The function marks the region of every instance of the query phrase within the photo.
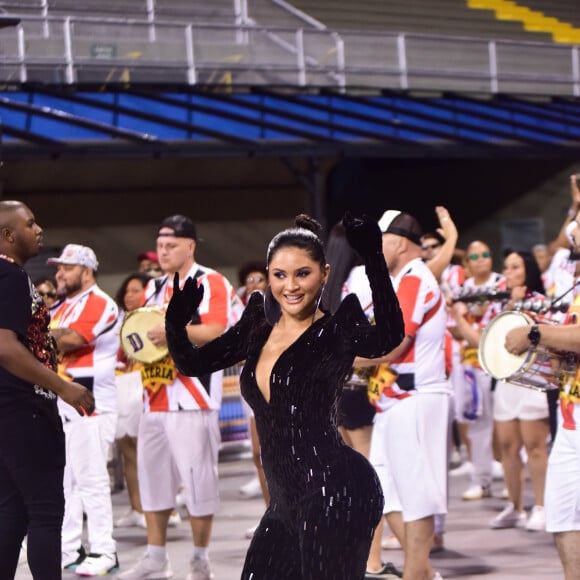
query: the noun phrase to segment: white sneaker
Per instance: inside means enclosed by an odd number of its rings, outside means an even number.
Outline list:
[[[434,575],[432,580],[444,580],[440,573],[438,572],[437,571]]]
[[[462,476],[467,475],[471,475],[473,472],[473,463],[467,461],[458,467],[449,471],[449,475],[452,477]]]
[[[186,504],[185,497],[182,490],[179,490],[177,494],[175,500],[175,504],[177,509],[184,507],[186,507]]]
[[[529,517],[525,526],[526,530],[531,531],[545,531],[545,516],[544,507],[536,505],[532,508]]]
[[[525,527],[526,523],[526,512],[519,512],[515,511],[513,503],[510,502],[504,510],[490,521],[490,526],[492,529],[519,528]]]
[[[383,538],[381,542],[381,548],[387,550],[398,550],[403,549],[399,541],[395,535],[391,534]]]
[[[462,495],[462,499],[466,501],[474,500],[478,500],[483,498],[487,498],[491,497],[491,490],[489,486],[484,487],[478,484],[476,484],[469,487]]]
[[[78,565],[75,571],[76,574],[82,576],[102,576],[111,572],[115,572],[120,568],[116,554],[103,554],[89,553],[85,559]]]
[[[503,480],[504,478],[504,473],[503,466],[500,461],[494,460],[492,463],[492,467],[491,471],[493,480]]]
[[[249,499],[259,497],[262,495],[262,492],[258,476],[255,476],[254,478],[239,488],[239,492],[242,497]]]
[[[146,528],[145,515],[134,510],[129,510],[128,512],[115,521],[115,527],[137,527]]]
[[[460,453],[458,449],[454,448],[451,453],[450,456],[449,462],[452,468],[455,468],[461,465],[462,461],[462,458]]]
[[[174,512],[170,514],[168,521],[168,526],[171,527],[176,527],[182,522],[180,514],[176,511],[174,511]]]
[[[508,487],[504,487],[498,496],[501,499],[508,500],[509,498],[509,492],[507,488]]]
[[[77,551],[73,553],[63,552],[61,561],[63,570],[74,570],[84,561],[87,556],[84,546],[81,546]]]
[[[190,562],[190,573],[187,575],[186,580],[211,580],[214,576],[210,569],[209,560],[195,559]]]
[[[163,562],[156,561],[151,558],[146,553],[143,558],[132,568],[116,576],[120,580],[148,580],[167,579],[172,577],[173,573],[168,559]]]

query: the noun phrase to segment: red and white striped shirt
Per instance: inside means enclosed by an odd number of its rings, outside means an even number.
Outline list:
[[[84,338],[86,344],[78,349],[64,354],[60,363],[65,373],[92,389],[95,399],[95,412],[100,413],[117,412],[117,401],[115,381],[115,368],[119,345],[118,326],[120,319],[117,306],[113,299],[100,289],[96,284],[72,298],[68,298],[52,312],[51,328],[70,328]],[[58,404],[61,415],[68,420],[75,420],[81,418],[72,406],[59,399]]]
[[[223,371],[219,371],[205,377],[189,377],[175,372],[173,381],[151,383],[146,380],[147,364],[142,372],[144,391],[144,412],[161,412],[185,410],[219,410],[221,404]],[[214,270],[194,263],[183,282],[189,277],[197,277],[199,284],[204,286],[204,297],[198,309],[201,324],[219,325],[227,327],[232,318],[232,303],[235,293],[234,288],[223,275]],[[171,276],[150,281],[145,290],[146,304],[151,305],[167,306],[173,293],[173,281]]]

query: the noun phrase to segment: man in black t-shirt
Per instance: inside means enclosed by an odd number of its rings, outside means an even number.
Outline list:
[[[63,379],[56,373],[56,352],[48,330],[49,316],[47,309],[23,268],[27,260],[39,253],[42,247],[42,231],[29,208],[17,201],[0,201],[0,433],[0,563],[2,567],[1,578],[14,578],[22,540],[28,534],[28,563],[34,579],[51,580],[61,578],[61,527],[64,510],[63,475],[65,456],[63,431],[56,404],[57,395],[70,404],[81,414],[94,411],[93,394],[80,384]]]

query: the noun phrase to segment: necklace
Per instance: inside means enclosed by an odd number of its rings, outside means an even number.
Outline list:
[[[4,254],[0,254],[0,259],[2,259],[12,263],[15,263],[15,260],[11,257],[8,256]]]

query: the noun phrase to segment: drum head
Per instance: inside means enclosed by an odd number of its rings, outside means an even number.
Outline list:
[[[505,347],[505,338],[508,332],[514,328],[532,324],[531,318],[526,313],[515,311],[508,311],[500,314],[487,325],[482,334],[479,347],[479,361],[484,371],[496,379],[500,380],[509,378],[524,367],[528,356],[527,352],[517,355],[509,353]]]
[[[124,321],[120,331],[120,339],[123,350],[128,357],[143,363],[154,363],[164,358],[168,353],[168,349],[166,345],[159,347],[153,344],[147,337],[147,332],[158,325],[163,323],[164,319],[164,315],[158,308],[150,307],[142,307],[128,314]]]

